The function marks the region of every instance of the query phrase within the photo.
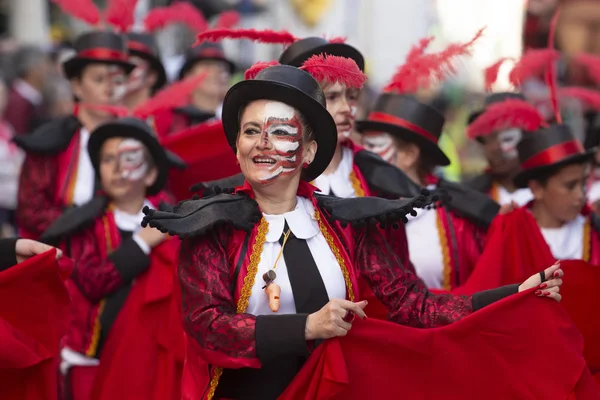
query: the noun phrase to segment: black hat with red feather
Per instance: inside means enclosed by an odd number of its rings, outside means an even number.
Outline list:
[[[386,132],[403,140],[416,144],[428,154],[432,162],[439,166],[449,165],[450,161],[438,145],[445,121],[445,117],[432,107],[420,102],[413,96],[418,90],[429,87],[434,79],[441,80],[447,73],[451,73],[455,70],[452,63],[457,56],[469,54],[471,45],[482,35],[481,29],[472,40],[465,44],[452,44],[447,48],[438,53],[424,54],[433,37],[423,39],[411,49],[406,58],[406,62],[400,66],[388,85],[384,88],[384,92],[377,100],[374,108],[365,120],[357,121],[356,126],[357,131],[361,133],[370,132]]]
[[[228,58],[225,54],[223,47],[220,43],[202,43],[193,46],[186,52],[184,64],[182,66],[179,73],[179,79],[183,79],[194,66],[203,61],[217,61],[225,64],[228,70],[232,75],[236,70],[236,64]]]
[[[329,40],[319,37],[308,37],[295,42],[285,49],[279,58],[279,63],[299,67],[308,59],[314,55],[325,54],[343,57],[353,59],[362,72],[365,68],[365,61],[363,55],[355,48],[345,43],[341,39],[333,40]]]

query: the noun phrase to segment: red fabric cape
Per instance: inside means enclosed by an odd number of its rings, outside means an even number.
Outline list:
[[[538,298],[529,291],[502,300],[453,324],[438,329],[416,329],[377,320],[356,321],[350,333],[345,337],[325,341],[312,355],[279,400],[380,399],[528,399],[563,400],[568,398],[599,399],[600,395],[592,380],[583,358],[581,336],[559,304],[551,300]]]
[[[59,341],[66,331],[67,325],[66,318],[70,300],[63,282],[72,271],[72,261],[63,257],[60,262],[56,261],[56,249],[31,258],[0,273],[0,397],[4,400],[52,400],[57,398],[57,375],[59,348]]]
[[[177,296],[175,269],[177,263],[179,239],[169,239],[152,250],[150,267],[148,271],[136,279],[125,304],[111,328],[106,344],[101,355],[100,365],[95,379],[92,400],[112,400],[117,399],[138,400],[181,400],[181,377],[184,357],[183,330],[178,304],[180,297]]]
[[[210,121],[160,139],[163,146],[181,157],[187,164],[187,169],[180,171],[172,171],[169,176],[169,188],[177,200],[187,199],[191,197],[189,189],[193,184],[225,178],[237,174],[240,170],[235,156],[226,139],[221,121]]]
[[[497,218],[493,222],[487,244],[474,272],[463,286],[452,292],[456,294],[469,294],[507,284],[522,282],[530,276],[543,270],[553,264],[555,260],[535,220],[525,206]],[[580,260],[562,260],[561,266],[565,274],[561,291],[563,298],[561,302],[583,336],[585,343],[584,354],[592,373],[600,375],[600,319],[590,317],[590,310],[600,310],[600,267]],[[597,254],[597,243],[592,242],[592,254]]]

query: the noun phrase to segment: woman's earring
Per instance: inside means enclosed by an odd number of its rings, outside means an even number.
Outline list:
[[[304,169],[309,168],[307,167],[311,164],[309,162],[305,162],[304,164],[303,162],[303,167]]]

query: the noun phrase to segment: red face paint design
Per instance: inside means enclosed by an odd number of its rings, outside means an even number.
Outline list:
[[[265,104],[263,127],[260,133],[258,152],[252,159],[255,166],[260,169],[259,180],[263,183],[269,183],[281,176],[290,175],[301,167],[303,150],[302,140],[303,136],[303,127],[294,109],[283,103],[270,101]]]
[[[386,161],[391,164],[395,165],[397,160],[397,150],[392,137],[386,133],[367,133],[363,135],[363,146],[368,150],[380,156]]]
[[[116,166],[117,170],[121,172],[121,176],[125,179],[133,181],[139,180],[143,178],[148,170],[148,165],[144,158],[143,144],[139,141],[134,139],[125,139],[118,145],[118,161]]]

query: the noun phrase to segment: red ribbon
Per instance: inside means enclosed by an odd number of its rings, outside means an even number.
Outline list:
[[[126,61],[129,59],[127,54],[117,50],[102,48],[95,48],[93,49],[85,50],[78,53],[77,57],[88,58],[105,60]]]
[[[212,57],[221,58],[225,58],[224,53],[218,49],[214,48],[206,48],[201,51],[201,52],[197,54],[197,57],[204,57],[208,58]]]
[[[585,151],[582,145],[578,140],[573,140],[554,145],[534,155],[521,164],[522,169],[526,169],[540,167],[556,163],[567,157],[581,154]]]
[[[134,41],[128,41],[127,47],[131,50],[138,51],[153,55],[152,51],[149,47],[142,43]]]
[[[371,112],[368,117],[368,120],[392,124],[408,129],[422,136],[437,145],[439,139],[426,130],[408,121],[403,119],[386,113],[378,112]]]

